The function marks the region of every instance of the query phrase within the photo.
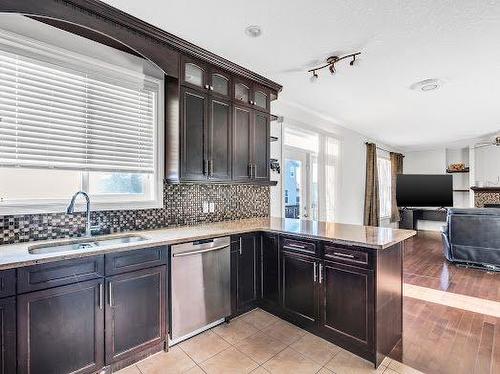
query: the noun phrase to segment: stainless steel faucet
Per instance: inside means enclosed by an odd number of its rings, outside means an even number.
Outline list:
[[[82,191],[77,191],[73,196],[70,203],[67,208],[66,213],[68,214],[72,214],[74,213],[74,209],[75,201],[78,196],[78,195],[82,195],[86,200],[86,219],[85,236],[87,237],[91,237],[92,230],[90,221],[90,198],[86,192]]]

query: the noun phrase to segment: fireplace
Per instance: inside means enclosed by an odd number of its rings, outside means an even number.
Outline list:
[[[482,207],[500,207],[500,186],[496,187],[470,187],[474,192],[474,197],[475,207],[481,208]]]

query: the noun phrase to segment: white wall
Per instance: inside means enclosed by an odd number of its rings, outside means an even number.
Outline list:
[[[488,147],[476,148],[475,151],[474,164],[475,172],[474,179],[471,183],[475,185],[475,181],[482,182],[485,186],[496,185],[500,185],[500,147],[494,146],[486,146]]]
[[[366,151],[365,142],[371,139],[339,125],[331,120],[308,110],[279,100],[272,103],[272,113],[284,117],[284,127],[288,124],[293,126],[318,130],[326,133],[340,140],[340,165],[337,176],[335,211],[335,221],[342,223],[359,224],[363,223]],[[281,199],[271,199],[271,216],[282,216]],[[281,186],[277,187],[271,187],[271,197],[281,194]],[[384,144],[376,143],[380,146],[387,148]],[[282,166],[282,158],[279,162]]]
[[[446,150],[444,147],[443,149],[422,151],[406,152],[403,165],[403,172],[406,174],[444,174],[446,167]]]

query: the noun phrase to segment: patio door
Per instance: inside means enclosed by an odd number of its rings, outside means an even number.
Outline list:
[[[318,220],[318,215],[317,173],[317,156],[313,152],[293,147],[285,147],[284,178],[284,218],[290,218],[311,219]]]

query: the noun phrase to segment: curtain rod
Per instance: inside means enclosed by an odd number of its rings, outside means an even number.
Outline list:
[[[365,142],[365,145],[371,144],[375,144],[375,145],[377,149],[385,151],[391,153],[397,153],[399,152],[394,152],[386,149],[379,146],[374,143],[369,142]],[[400,153],[403,156],[401,157],[405,157],[404,155]]]

